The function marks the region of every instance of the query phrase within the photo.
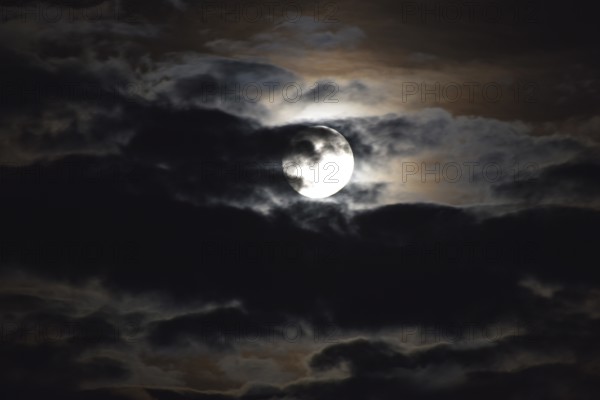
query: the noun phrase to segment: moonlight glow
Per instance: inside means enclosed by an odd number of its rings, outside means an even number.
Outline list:
[[[290,146],[282,161],[285,176],[292,187],[299,193],[310,198],[323,198],[331,196],[341,190],[351,179],[354,167],[354,157],[350,146],[346,139],[338,132],[333,129],[323,126],[315,126],[301,130],[291,140]]]

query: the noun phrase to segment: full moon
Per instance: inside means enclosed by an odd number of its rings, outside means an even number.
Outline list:
[[[340,191],[351,179],[354,167],[354,157],[348,141],[336,130],[323,126],[314,126],[302,129],[292,138],[288,149],[283,158],[282,163],[284,174],[292,188],[302,195],[311,198],[326,198]]]

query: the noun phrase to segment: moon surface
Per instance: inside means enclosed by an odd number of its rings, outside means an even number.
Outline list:
[[[292,137],[289,147],[284,155],[282,162],[284,174],[292,188],[302,195],[311,198],[326,198],[340,191],[351,179],[354,168],[354,157],[350,145],[343,135],[333,129],[323,126],[305,127]]]

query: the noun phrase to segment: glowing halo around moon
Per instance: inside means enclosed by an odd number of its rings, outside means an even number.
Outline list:
[[[350,145],[343,135],[333,129],[323,126],[311,126],[301,130],[292,137],[289,147],[282,160],[283,171],[285,176],[292,188],[302,195],[307,197],[316,199],[329,197],[343,189],[350,180],[354,169],[354,157]]]

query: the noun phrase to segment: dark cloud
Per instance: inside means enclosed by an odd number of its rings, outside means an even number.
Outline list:
[[[190,345],[185,343],[186,337],[190,340],[204,342],[218,349],[231,347],[236,341],[253,337],[257,339],[270,340],[275,336],[281,336],[280,328],[285,326],[286,322],[282,317],[274,314],[257,315],[249,315],[238,308],[225,308],[203,314],[183,315],[167,321],[161,321],[151,328],[150,342],[158,346]]]
[[[535,179],[532,179],[500,185],[495,189],[500,196],[507,196],[519,199],[531,204],[559,202],[565,199],[584,205],[595,206],[600,194],[600,166],[593,162],[573,162],[544,168]]]
[[[0,29],[0,86],[3,98],[0,179],[0,270],[1,386],[6,398],[199,399],[442,399],[446,398],[539,399],[591,398],[598,391],[599,275],[595,267],[600,169],[593,137],[598,65],[593,14],[544,3],[526,3],[539,20],[491,24],[478,15],[475,20],[426,24],[421,20],[401,21],[407,2],[340,3],[341,23],[329,25],[303,18],[296,24],[226,24],[216,18],[198,27],[198,10],[188,1],[119,2],[124,14],[94,20],[26,21],[11,14]],[[504,120],[485,118],[492,106],[478,115],[451,113],[452,107],[384,114],[398,93],[381,83],[411,70],[443,78],[451,68],[475,75],[493,65],[508,80],[539,76],[548,94],[532,109],[507,112]],[[280,164],[294,135],[316,124],[326,124],[345,135],[356,158],[354,180],[331,199],[316,202],[299,196],[286,181]],[[305,84],[309,75],[319,86],[334,81],[341,106],[386,110],[370,116],[328,114],[328,104],[311,104],[323,87],[311,87],[299,103],[237,102],[213,96],[213,88],[271,82]],[[445,185],[404,182],[396,167],[407,161],[494,163],[501,166],[534,165],[523,177],[508,173],[498,180],[478,179]],[[365,62],[382,68],[381,76],[355,78],[341,71]],[[292,152],[315,162],[321,156],[310,142],[300,140]],[[76,9],[104,6],[102,1],[38,3]],[[298,122],[306,109],[328,118]],[[12,10],[39,2],[2,2]],[[509,330],[507,335],[485,336],[498,325]],[[284,338],[291,323],[302,340]],[[237,340],[239,334],[264,340]],[[567,127],[570,132],[553,132],[555,126]],[[476,339],[466,327],[480,329]]]

